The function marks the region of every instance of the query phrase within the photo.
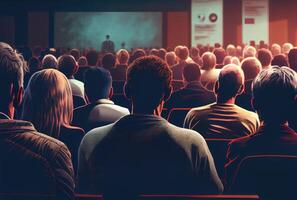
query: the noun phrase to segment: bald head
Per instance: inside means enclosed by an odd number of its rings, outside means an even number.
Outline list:
[[[258,74],[262,69],[262,66],[260,62],[257,58],[251,57],[244,59],[241,64],[241,67],[244,73],[246,81],[247,80],[253,80]]]
[[[244,74],[241,68],[234,64],[228,64],[221,69],[215,88],[215,92],[220,100],[223,101],[227,101],[233,97],[235,97],[243,92],[244,88],[244,80],[245,82]]]

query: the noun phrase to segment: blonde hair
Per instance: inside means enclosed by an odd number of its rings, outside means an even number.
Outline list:
[[[116,55],[117,57],[117,63],[120,64],[127,64],[129,60],[129,53],[128,51],[124,49],[120,49],[117,53]]]
[[[25,91],[23,109],[22,118],[33,123],[35,127],[38,131],[49,135],[55,138],[59,138],[61,126],[69,126],[72,120],[73,110],[73,105],[72,92],[68,81],[65,75],[57,70],[53,69],[46,69],[35,73],[31,78]]]

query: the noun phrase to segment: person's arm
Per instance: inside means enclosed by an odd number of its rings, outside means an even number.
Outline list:
[[[74,187],[75,189],[74,174],[73,167],[71,159],[71,155],[68,149],[65,145],[64,145],[59,148],[59,149],[55,155],[52,162],[54,162],[53,169],[55,174],[56,180],[56,188],[57,194],[56,192],[57,198],[55,199],[62,200],[70,200],[74,199]]]
[[[224,188],[224,187],[217,173],[217,172],[213,158],[209,149],[206,142],[203,137],[199,135],[195,138],[197,142],[196,143],[192,145],[191,151],[192,157],[192,162],[194,167],[195,173],[194,171],[197,181],[197,186],[199,190],[200,193],[209,194],[219,194],[223,192]]]

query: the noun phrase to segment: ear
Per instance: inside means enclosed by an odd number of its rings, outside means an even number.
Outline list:
[[[237,95],[241,95],[245,90],[245,86],[246,85],[242,84],[239,89],[237,93]]]
[[[126,82],[124,85],[124,94],[127,99],[131,100],[132,96],[131,98],[131,90],[128,84]]]
[[[162,100],[166,101],[169,100],[170,96],[171,98],[172,89],[173,91],[172,86],[171,86],[165,91],[164,95],[164,99]]]
[[[214,93],[217,94],[218,94],[219,86],[219,82],[217,80],[215,83],[214,89]]]
[[[13,95],[14,96],[13,103],[14,107],[19,107],[21,105],[23,97],[23,93],[24,93],[23,87],[14,87],[13,85],[13,91],[12,89]]]
[[[79,66],[77,62],[75,62],[74,75],[77,73]]]
[[[111,99],[114,93],[113,92],[113,88],[111,86],[109,93],[109,99]]]

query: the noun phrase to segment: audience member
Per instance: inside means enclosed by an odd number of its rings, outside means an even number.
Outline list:
[[[272,56],[274,57],[281,54],[282,52],[281,53],[281,48],[279,44],[274,43],[273,45],[272,43],[271,50]]]
[[[240,66],[240,61],[238,57],[232,57],[231,60],[231,64],[236,64],[234,65]]]
[[[226,55],[226,54],[225,50],[222,48],[215,48],[213,52],[216,57],[216,66],[214,66],[218,69],[220,69],[224,66],[223,61],[224,63],[224,59]]]
[[[167,50],[163,48],[160,48],[158,52],[158,57],[159,57],[163,60],[165,60],[165,56],[167,52]]]
[[[213,89],[214,84],[216,81],[218,77],[220,70],[221,69],[215,69],[216,63],[216,57],[213,53],[207,52],[202,55],[202,60],[203,64],[201,69],[204,70],[201,75],[201,81],[203,86],[212,91]]]
[[[226,48],[226,54],[229,56],[234,57],[232,56],[237,56],[237,51],[235,46],[231,44],[229,44]]]
[[[250,46],[246,46],[243,50],[243,58],[252,57],[256,57],[257,51],[255,48],[256,47]]]
[[[271,65],[274,66],[278,66],[280,67],[285,66],[289,66],[286,56],[283,54],[278,54],[280,55],[276,55],[272,60]]]
[[[123,49],[122,49],[118,51],[116,55],[116,63],[117,63],[113,72],[112,76],[113,80],[122,80],[122,81],[126,80],[126,73],[128,66],[129,57],[129,52],[127,50]]]
[[[258,56],[257,56],[259,61],[260,61],[261,64],[263,69],[267,69],[271,67],[272,56],[271,52],[267,49],[260,49],[258,52]]]
[[[288,55],[288,54],[293,47],[294,46],[290,43],[284,43],[282,47],[282,53],[285,54],[286,58]]]
[[[109,71],[102,68],[92,68],[85,72],[85,90],[90,103],[87,105],[78,108],[74,110],[73,125],[83,128],[86,132],[94,128],[110,124],[116,121],[122,117],[126,115],[130,114],[128,109],[119,106],[114,104],[110,99],[113,93],[112,88],[112,78]]]
[[[56,57],[50,54],[47,54],[47,56],[46,54],[42,60],[42,63],[41,64],[43,69],[57,69],[58,67],[58,63]]]
[[[132,54],[129,60],[129,64],[130,64],[135,60],[141,57],[142,57],[146,56],[146,52],[142,49],[135,49],[132,53]]]
[[[80,57],[80,51],[77,49],[71,49],[70,51],[70,55],[72,55],[75,59],[77,62]]]
[[[235,104],[236,97],[241,94],[244,90],[244,75],[242,70],[237,66],[233,64],[230,64],[222,68],[214,89],[217,99],[216,103],[200,107],[194,108],[187,114],[183,127],[195,130],[200,133],[207,138],[222,138],[231,139],[253,134],[258,130],[259,124],[259,120],[257,114],[246,110],[236,105]]]
[[[25,92],[22,117],[25,120],[32,122],[37,130],[44,133],[65,143],[71,152],[72,162],[75,170],[78,162],[77,158],[79,145],[84,135],[84,131],[79,128],[70,126],[73,114],[73,105],[71,88],[67,79],[61,72],[53,69],[47,69],[35,73],[31,78]]]
[[[296,48],[292,48],[289,52],[287,58],[288,56],[288,59],[289,67],[295,71],[296,73],[297,71],[297,48],[295,47]]]
[[[272,154],[277,155],[297,155],[297,134],[288,125],[288,118],[289,120],[291,110],[294,104],[297,84],[296,74],[290,68],[286,67],[278,68],[280,67],[273,66],[272,68],[261,71],[254,81],[252,86],[253,96],[253,104],[260,118],[263,122],[263,124],[257,132],[253,135],[233,140],[229,145],[227,156],[228,162],[225,167],[226,169],[227,184],[231,184],[232,179],[236,169],[241,160],[247,156],[262,155],[268,155]],[[288,198],[288,194],[282,193],[268,199],[292,199],[292,195]],[[279,183],[278,180],[279,177],[275,177],[275,182],[269,184],[287,185],[290,183]],[[254,191],[261,195],[261,191],[256,190],[258,191]],[[242,188],[242,192],[248,189],[246,188]],[[272,187],[267,184],[267,188],[269,189]],[[297,191],[289,191],[294,193]],[[278,191],[273,192],[278,194]],[[254,187],[251,184],[250,187]],[[264,189],[265,185],[262,186]]]
[[[67,77],[72,91],[73,101],[74,108],[85,105],[86,104],[84,87],[84,83],[80,81],[75,79],[74,76],[78,69],[78,66],[73,56],[69,55],[64,55],[58,58],[58,68],[60,72],[61,72]]]
[[[171,52],[167,52],[165,56],[165,60],[169,67],[172,68],[172,66],[173,66],[177,63],[176,58],[176,56],[174,52],[172,50]]]
[[[201,74],[199,66],[195,63],[190,63],[185,65],[183,72],[183,76],[184,88],[181,89],[177,91],[173,92],[169,100],[166,102],[165,107],[170,110],[170,109],[175,108],[191,108],[204,105],[215,102],[215,97],[214,93],[209,91],[202,86],[200,78],[201,78]]]
[[[18,54],[10,47],[6,44],[7,48],[0,44],[0,124],[0,172],[1,176],[0,181],[0,193],[10,195],[36,194],[45,195],[53,195],[53,198],[61,200],[67,199],[71,200],[74,199],[74,179],[70,153],[66,146],[61,142],[38,132],[36,130],[30,122],[13,120],[15,108],[21,104],[23,91],[23,66]]]
[[[193,61],[199,65],[200,66],[202,66],[202,60],[200,56],[200,52],[199,48],[193,47],[192,47],[190,51],[190,55]]]
[[[172,67],[171,69],[173,73],[173,80],[181,80],[183,79],[182,76],[184,66],[187,64],[187,60],[189,56],[189,51],[187,47],[185,46],[177,46],[175,49],[175,53],[178,59],[178,63],[173,66]]]
[[[213,159],[205,141],[197,132],[176,127],[160,117],[160,115],[164,102],[169,98],[171,90],[171,71],[165,62],[156,57],[145,57],[136,60],[128,69],[125,89],[127,97],[131,99],[133,104],[132,115],[125,116],[115,123],[101,128],[94,129],[85,136],[80,147],[79,158],[78,183],[80,192],[102,193],[105,199],[136,199],[138,194],[164,194],[219,193],[223,191],[223,186],[217,174]]]
[[[254,109],[251,103],[252,95],[251,86],[254,79],[259,73],[262,69],[262,66],[260,62],[257,58],[251,57],[247,58],[245,58],[242,62],[241,67],[244,73],[245,79],[245,83],[244,81],[245,87],[245,89],[243,93],[236,98],[236,104],[241,107],[251,111],[254,111]]]
[[[32,75],[36,72],[40,70],[41,70],[40,62],[38,58],[34,57],[31,57],[29,60],[29,71],[25,74],[24,79],[24,87],[26,87],[29,80]]]
[[[89,50],[86,55],[87,63],[88,64],[84,66],[80,66],[77,71],[75,75],[75,78],[80,81],[83,82],[83,79],[85,71],[92,67],[97,67],[97,61],[99,60],[99,56],[96,50]]]
[[[231,63],[232,56],[225,56],[223,62],[223,64],[224,66],[228,64],[232,64]]]
[[[88,65],[88,64],[87,60],[85,56],[81,56],[77,61],[79,68],[82,67],[84,67]]]

